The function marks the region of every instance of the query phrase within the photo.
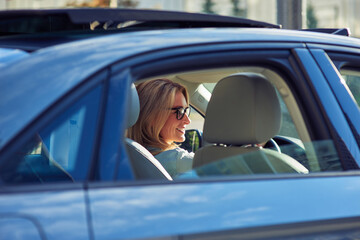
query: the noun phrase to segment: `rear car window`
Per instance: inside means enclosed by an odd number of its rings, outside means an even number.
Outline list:
[[[53,120],[46,126],[38,131],[25,145],[20,146],[14,155],[1,165],[0,176],[3,183],[8,184],[40,183],[57,182],[74,182],[86,179],[87,173],[92,155],[97,123],[101,90],[101,85],[91,91],[74,103],[67,109]]]

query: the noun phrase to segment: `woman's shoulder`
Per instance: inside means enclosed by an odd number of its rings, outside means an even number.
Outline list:
[[[194,158],[194,154],[193,152],[189,152],[186,150],[182,148],[178,147],[172,150],[175,151],[180,159],[186,158],[190,158],[192,159]]]
[[[162,158],[166,156],[170,157],[171,156],[173,160],[178,159],[176,160],[183,159],[193,159],[194,155],[194,153],[192,152],[188,152],[187,150],[177,147],[176,148],[168,150],[162,152],[155,156]]]

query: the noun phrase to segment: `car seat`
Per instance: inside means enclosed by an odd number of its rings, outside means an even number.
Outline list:
[[[207,108],[205,121],[203,139],[209,144],[197,150],[194,157],[193,167],[198,170],[198,174],[231,174],[286,173],[296,172],[299,173],[308,173],[307,169],[294,159],[289,156],[270,149],[262,148],[259,144],[267,142],[278,133],[281,123],[281,113],[280,104],[275,90],[271,83],[265,79],[262,75],[251,73],[241,73],[229,76],[219,81],[215,87]]]
[[[129,156],[133,171],[136,179],[163,179],[172,180],[172,179],[168,172],[164,168],[158,160],[144,147],[138,143],[128,138],[125,138],[125,142],[127,151]],[[140,109],[139,98],[134,84],[132,84],[130,88],[127,127],[128,128],[135,124],[139,115]]]

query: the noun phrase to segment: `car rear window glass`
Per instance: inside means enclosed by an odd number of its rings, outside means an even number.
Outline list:
[[[10,184],[38,183],[61,182],[75,182],[85,180],[88,172],[95,137],[101,92],[102,87],[98,86],[78,100],[62,113],[53,120],[45,127],[41,129],[24,145],[19,147],[15,154],[6,161],[0,167],[0,176],[3,183]]]
[[[347,85],[349,89],[353,95],[355,100],[356,100],[357,105],[360,106],[360,69],[359,71],[351,70],[344,70],[340,72]]]

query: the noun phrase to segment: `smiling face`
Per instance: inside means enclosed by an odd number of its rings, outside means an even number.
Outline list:
[[[189,118],[185,113],[184,117],[180,120],[179,121],[176,117],[176,111],[171,109],[171,113],[168,118],[160,132],[160,136],[169,144],[173,143],[174,142],[181,142],[185,141],[185,127],[191,122]],[[177,92],[175,96],[174,103],[172,107],[173,108],[183,107],[184,108],[188,107],[188,105],[184,96],[182,92]]]

